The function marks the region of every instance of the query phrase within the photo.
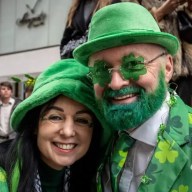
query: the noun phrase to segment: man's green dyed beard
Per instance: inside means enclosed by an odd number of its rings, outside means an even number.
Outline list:
[[[132,88],[127,87],[123,89],[123,91],[119,90],[117,91],[109,90],[105,91],[108,93],[104,94],[104,99],[97,101],[100,108],[104,116],[109,124],[113,130],[124,130],[137,127],[143,123],[147,120],[161,107],[164,100],[165,100],[167,88],[165,81],[165,77],[163,71],[160,72],[159,83],[157,89],[152,93],[147,93],[144,89],[140,88],[136,88],[132,87]],[[134,90],[132,89],[139,90],[138,100],[137,101],[130,104],[124,104],[118,105],[109,103],[108,101],[109,96],[117,96],[123,93],[125,95],[129,93],[130,93],[130,89]]]

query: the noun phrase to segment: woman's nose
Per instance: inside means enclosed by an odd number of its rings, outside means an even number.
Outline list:
[[[62,123],[60,131],[60,134],[66,137],[70,137],[75,136],[75,126],[74,121],[70,118],[66,118],[64,122]]]

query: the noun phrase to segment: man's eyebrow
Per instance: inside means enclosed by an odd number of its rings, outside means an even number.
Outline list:
[[[95,66],[102,63],[104,66],[110,66],[110,64],[109,63],[102,59],[97,59],[99,60],[95,60],[93,64],[95,64],[92,66],[96,67]]]

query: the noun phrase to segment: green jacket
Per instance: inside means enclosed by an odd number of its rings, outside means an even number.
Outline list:
[[[184,104],[178,96],[176,101],[171,107],[168,123],[164,128],[159,130],[158,139],[157,137],[158,142],[155,150],[144,176],[141,179],[141,183],[138,189],[138,192],[192,192],[192,109]],[[103,192],[102,183],[101,177],[104,165],[101,165],[100,169],[98,173],[98,183],[97,192]],[[119,179],[116,178],[116,180],[112,186],[113,192],[118,192],[118,187]],[[121,160],[121,172],[123,168],[122,159]],[[124,156],[124,163],[126,158]]]

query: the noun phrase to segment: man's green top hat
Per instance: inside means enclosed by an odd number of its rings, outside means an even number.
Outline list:
[[[165,48],[170,54],[174,55],[177,51],[179,46],[179,42],[177,38],[169,33],[161,32],[159,27],[156,21],[148,10],[142,6],[135,3],[126,2],[122,3],[118,3],[107,6],[103,8],[96,12],[91,21],[89,28],[88,41],[75,49],[73,53],[75,58],[82,64],[87,65],[89,57],[94,53],[103,50],[110,48],[132,44],[138,44],[143,43],[156,44],[161,46]]]

